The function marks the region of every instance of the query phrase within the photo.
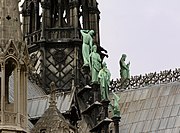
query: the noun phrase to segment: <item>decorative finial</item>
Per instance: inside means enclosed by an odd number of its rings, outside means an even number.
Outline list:
[[[50,107],[55,106],[56,106],[56,90],[55,83],[53,82],[51,82],[50,87],[51,90],[50,95],[50,101],[49,104],[50,102]]]

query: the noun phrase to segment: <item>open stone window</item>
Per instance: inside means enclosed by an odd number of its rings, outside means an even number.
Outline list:
[[[6,109],[8,111],[12,111],[14,106],[13,104],[14,104],[14,97],[15,89],[17,86],[17,65],[16,61],[10,58],[11,59],[7,59],[5,63],[5,103],[7,104]],[[13,105],[13,106],[8,106],[8,104]],[[9,108],[10,107],[12,108]]]

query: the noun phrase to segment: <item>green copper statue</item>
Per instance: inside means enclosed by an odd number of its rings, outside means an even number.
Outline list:
[[[120,71],[121,81],[123,81],[123,82],[127,80],[128,79],[130,79],[129,67],[130,63],[130,61],[127,65],[125,62],[127,56],[124,54],[122,54],[122,56],[119,62],[120,66]]]
[[[93,45],[92,51],[90,55],[90,63],[91,77],[92,78],[91,81],[93,83],[98,83],[98,74],[101,68],[101,60],[100,56],[97,52],[97,46],[95,45]]]
[[[101,96],[101,100],[109,100],[109,94],[108,89],[109,91],[110,80],[111,74],[109,70],[108,71],[107,66],[105,62],[103,62],[102,67],[103,67],[100,71],[98,75],[98,77],[100,81]]]
[[[120,98],[117,94],[113,92],[114,105],[113,106],[113,115],[117,117],[121,116],[120,115],[120,111],[119,102]]]
[[[81,33],[83,37],[82,51],[83,59],[84,62],[83,66],[89,66],[89,56],[92,51],[93,41],[94,31],[92,30],[80,30]]]

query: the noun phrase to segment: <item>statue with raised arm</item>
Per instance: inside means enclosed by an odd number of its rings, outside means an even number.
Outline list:
[[[93,37],[95,33],[94,30],[80,30],[81,33],[83,37],[82,51],[83,61],[83,66],[89,66],[89,56],[92,51],[93,41]]]
[[[120,115],[120,111],[119,102],[120,98],[116,93],[112,92],[113,94],[113,102],[114,100],[113,107],[113,114],[115,117],[119,117]]]
[[[98,76],[100,83],[101,96],[101,100],[109,100],[109,90],[110,80],[111,74],[107,67],[106,63],[104,62],[103,61],[102,68],[99,73]]]
[[[121,81],[124,82],[128,80],[129,79],[130,79],[129,67],[130,63],[130,61],[127,65],[125,62],[127,56],[125,55],[127,54],[122,54],[122,56],[119,62],[120,66],[120,71]]]
[[[97,46],[95,45],[93,45],[92,51],[90,55],[90,63],[91,77],[91,82],[94,83],[98,83],[98,75],[101,68],[101,60],[100,56],[97,52]]]

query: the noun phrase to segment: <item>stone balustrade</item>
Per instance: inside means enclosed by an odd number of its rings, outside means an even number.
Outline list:
[[[65,28],[49,28],[45,29],[44,38],[47,41],[62,41],[64,39],[76,39],[80,37],[79,34],[79,30],[75,28],[67,27]],[[30,34],[26,36],[24,36],[24,38],[28,46],[29,47],[33,46],[32,45],[37,43],[41,41],[42,37],[42,30],[38,30],[38,31],[33,32]]]

